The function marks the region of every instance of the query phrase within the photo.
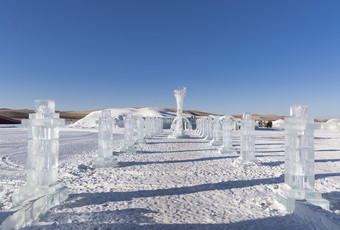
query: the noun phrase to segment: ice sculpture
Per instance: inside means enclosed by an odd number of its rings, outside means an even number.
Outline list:
[[[329,202],[321,197],[321,193],[314,191],[314,181],[315,177],[314,170],[314,130],[320,126],[314,123],[313,118],[309,117],[307,111],[307,105],[293,105],[290,109],[290,117],[285,119],[285,183],[279,186],[279,191],[276,195],[277,200],[284,204],[288,211],[293,211],[295,207],[295,200],[306,200],[308,202],[328,210],[329,208]]]
[[[212,140],[213,138],[213,116],[209,116],[207,119],[206,128],[207,130],[205,139],[208,140]]]
[[[202,117],[202,128],[201,137],[206,138],[208,135],[208,125],[209,119],[208,117],[204,117],[203,119]]]
[[[68,189],[63,184],[63,183],[57,180],[58,172],[59,137],[59,127],[65,123],[64,119],[59,119],[59,114],[55,112],[55,102],[52,100],[35,100],[35,113],[29,115],[29,120],[22,120],[23,124],[28,126],[28,134],[29,138],[28,143],[27,172],[27,181],[26,185],[22,187],[14,194],[12,199],[14,206],[19,204],[27,200],[31,200],[46,195],[50,197],[46,208],[53,207],[68,198]]]
[[[236,154],[236,152],[232,144],[232,137],[233,121],[230,115],[225,115],[225,117],[223,120],[223,143],[220,149],[220,153],[225,154]]]
[[[150,126],[152,126],[151,121],[151,117],[147,116],[145,119],[145,138],[151,138],[152,136],[152,130],[151,132],[152,127]]]
[[[220,139],[220,121],[218,116],[214,116],[213,119],[213,138],[211,142],[209,143],[213,146],[218,146],[222,145],[222,143]]]
[[[252,118],[252,114],[248,112],[244,112],[246,113],[243,113],[243,118],[241,122],[241,142],[240,146],[241,150],[240,153],[240,157],[239,159],[242,164],[250,165],[255,163],[259,163],[255,156],[255,136],[254,138],[255,130],[255,122]]]
[[[202,127],[201,128],[202,122],[201,123],[202,119],[203,118],[198,118],[196,121],[196,131],[195,132],[199,135],[201,135]]]
[[[182,88],[178,90],[174,90],[174,95],[176,99],[177,107],[177,115],[173,122],[174,125],[175,123],[175,128],[173,134],[168,137],[171,138],[186,138],[189,136],[185,135],[185,134],[183,126],[183,104],[184,98],[186,94],[186,89],[187,88],[183,87]]]
[[[111,115],[111,110],[104,110],[103,109],[101,117],[95,122],[98,124],[98,156],[96,160],[94,162],[94,167],[97,168],[103,168],[114,167],[118,165],[118,163],[112,153],[113,151],[113,118]]]
[[[146,143],[144,139],[145,135],[144,121],[144,117],[143,119],[142,115],[138,115],[137,118],[137,137],[136,144],[142,144]]]
[[[130,114],[128,114],[124,122],[124,144],[122,148],[121,147],[121,152],[132,153],[136,153],[136,149],[134,145],[134,123],[133,116]]]

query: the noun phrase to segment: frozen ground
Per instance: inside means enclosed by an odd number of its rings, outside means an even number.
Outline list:
[[[256,130],[256,150],[258,159],[262,161],[262,165],[245,168],[234,163],[235,157],[218,154],[216,147],[211,147],[208,142],[200,138],[193,132],[189,132],[191,138],[181,140],[167,139],[168,131],[157,137],[147,140],[147,144],[138,146],[139,152],[133,155],[121,154],[117,157],[122,166],[114,169],[101,169],[93,170],[90,166],[92,160],[96,157],[97,143],[97,134],[95,129],[79,129],[65,128],[61,130],[60,147],[60,160],[59,177],[71,191],[67,201],[49,211],[28,229],[305,229],[309,227],[292,214],[284,211],[283,206],[276,202],[273,195],[279,184],[283,182],[284,162],[284,131]],[[25,183],[25,175],[27,130],[18,126],[0,126],[0,209],[3,213],[10,208],[12,192]],[[315,186],[331,204],[331,210],[340,215],[340,133],[316,130],[316,179]],[[118,131],[114,136],[115,145],[118,149],[122,142],[122,132]],[[234,146],[239,149],[239,133],[234,131]]]

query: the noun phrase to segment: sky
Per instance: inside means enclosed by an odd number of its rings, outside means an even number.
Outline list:
[[[33,108],[35,99],[55,99],[57,109],[67,111],[140,106],[177,106],[172,91],[182,85],[188,89],[184,102],[184,108],[223,114],[239,114],[243,112],[266,114],[289,115],[289,107],[293,104],[308,104],[310,115],[319,118],[340,118],[340,1],[336,0],[208,0],[90,0],[41,0],[0,0],[0,108]]]

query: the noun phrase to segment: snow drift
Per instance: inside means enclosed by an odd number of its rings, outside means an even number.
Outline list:
[[[176,112],[166,108],[152,107],[146,107],[144,108],[116,108],[108,109],[112,111],[111,112],[111,113],[114,118],[115,125],[122,127],[124,117],[128,114],[132,114],[133,116],[140,115],[144,116],[144,117],[148,116],[161,117],[176,117]],[[101,111],[103,110],[100,110],[92,112],[82,119],[79,120],[73,124],[68,127],[75,128],[97,128],[96,120],[101,116]]]
[[[327,121],[328,122],[322,124],[321,127],[322,130],[332,131],[336,131],[336,132],[340,131],[340,119],[331,119]]]

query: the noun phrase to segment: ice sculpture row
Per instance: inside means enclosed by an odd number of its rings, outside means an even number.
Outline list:
[[[313,118],[308,116],[306,105],[293,105],[290,109],[290,117],[285,119],[285,167],[284,184],[280,185],[279,189],[275,196],[278,201],[285,205],[287,211],[293,211],[295,207],[295,200],[303,200],[328,210],[330,202],[322,198],[321,193],[314,190],[314,180],[315,176],[314,169],[314,130],[320,126],[315,124]],[[197,119],[197,127],[196,132],[207,140],[211,140],[210,145],[221,145],[219,133],[223,125],[223,143],[220,149],[220,153],[236,153],[232,146],[232,128],[233,122],[231,117],[226,115],[222,120],[216,116],[205,117]],[[244,113],[241,125],[240,156],[236,162],[245,165],[260,164],[255,155],[255,122],[251,117],[251,113]]]

